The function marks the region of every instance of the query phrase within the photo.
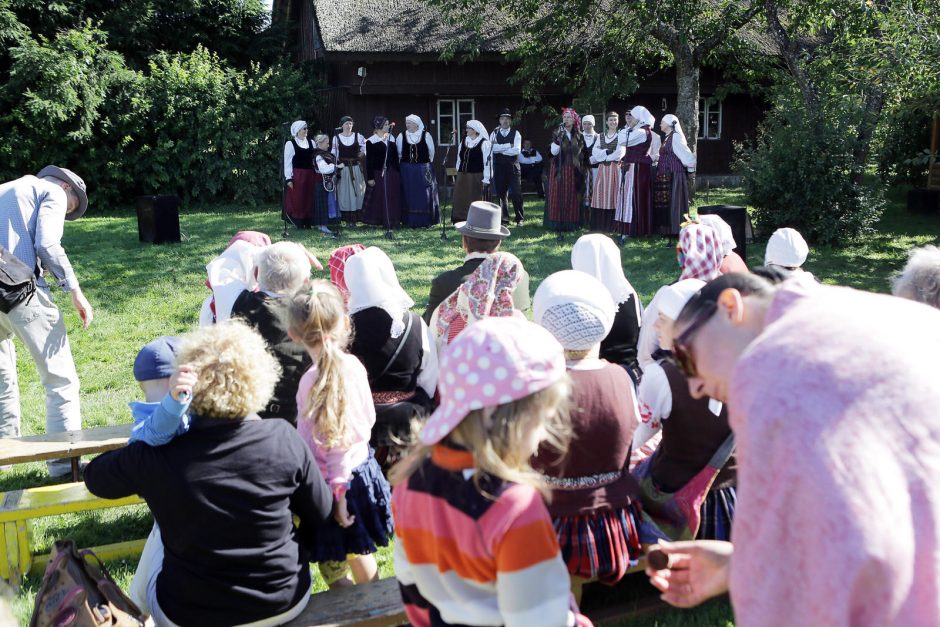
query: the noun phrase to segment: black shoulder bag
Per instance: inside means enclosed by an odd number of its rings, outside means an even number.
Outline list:
[[[36,288],[36,278],[33,271],[10,251],[0,244],[0,312],[8,313],[16,306],[33,295]]]

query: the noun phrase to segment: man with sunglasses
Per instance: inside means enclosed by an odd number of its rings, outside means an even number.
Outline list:
[[[68,294],[85,328],[92,322],[93,309],[83,294],[70,262],[61,244],[65,221],[77,220],[87,210],[88,200],[84,181],[70,170],[51,165],[44,168],[35,176],[28,175],[0,185],[0,243],[28,267],[35,269],[37,290],[6,313],[0,313],[0,437],[18,437],[20,433],[20,409],[15,350],[12,339],[15,335],[29,351],[35,363],[46,394],[46,433],[80,429],[79,382],[70,350],[63,316],[50,296],[46,278],[51,275],[62,291]],[[54,476],[65,476],[70,470],[69,460],[55,460],[48,463],[49,472]]]
[[[737,438],[738,497],[732,542],[675,543],[664,547],[672,568],[647,572],[669,603],[687,608],[729,590],[738,625],[940,625],[940,562],[937,558],[940,540],[940,388],[936,358],[940,353],[940,311],[898,299],[794,278],[775,287],[755,275],[729,274],[710,282],[685,305],[675,325],[673,349],[677,365],[686,374],[692,396],[712,396],[728,403],[730,422]]]

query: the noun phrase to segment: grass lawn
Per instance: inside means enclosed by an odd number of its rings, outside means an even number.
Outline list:
[[[66,297],[56,291],[53,296],[64,312],[81,384],[84,427],[130,422],[126,402],[140,397],[132,375],[133,359],[141,346],[158,335],[183,333],[195,325],[201,302],[208,293],[204,285],[206,263],[218,254],[236,230],[261,230],[279,240],[282,229],[276,210],[232,208],[183,212],[181,218],[182,244],[155,246],[138,243],[135,217],[130,213],[96,214],[94,204],[85,218],[66,224],[64,243],[85,292],[96,312],[91,328],[83,331]],[[805,267],[823,281],[876,291],[887,291],[891,274],[902,267],[909,248],[939,241],[940,217],[907,214],[898,192],[878,228],[878,233],[841,248],[813,248]],[[416,302],[416,311],[423,312],[431,277],[462,262],[460,239],[448,228],[448,240],[442,243],[439,230],[401,230],[392,241],[384,239],[381,229],[363,228],[345,232],[342,240],[326,240],[317,231],[291,231],[289,237],[313,249],[325,265],[331,248],[347,242],[381,246],[394,261],[402,284]],[[55,538],[72,537],[84,546],[145,537],[152,522],[145,506],[44,519],[33,524],[33,547],[46,552]],[[504,247],[521,258],[531,276],[532,291],[550,273],[570,267],[570,248],[577,236],[571,235],[562,243],[541,228],[541,206],[532,200],[525,206],[530,219],[525,227],[516,228]],[[623,250],[624,269],[645,304],[659,287],[678,276],[674,245],[659,237],[629,241]],[[43,394],[32,362],[20,345],[19,371],[25,435],[44,432]],[[643,625],[730,625],[732,617],[727,603],[719,602],[694,611],[666,611],[642,620]],[[49,483],[42,464],[22,465],[0,473],[0,491]],[[27,624],[38,580],[30,579],[14,599],[15,612],[23,624]],[[738,190],[711,190],[708,200],[700,193],[700,204],[747,204]],[[113,563],[114,576],[126,588],[137,562]],[[762,264],[763,241],[748,246],[748,265]],[[392,575],[390,550],[380,554],[383,576]]]

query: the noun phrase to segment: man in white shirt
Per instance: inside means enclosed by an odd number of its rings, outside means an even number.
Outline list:
[[[521,179],[530,181],[535,185],[538,198],[545,199],[545,194],[542,178],[543,166],[543,158],[537,149],[534,148],[530,140],[524,140],[519,158],[521,173]]]
[[[499,115],[499,127],[491,133],[490,140],[492,148],[493,164],[493,193],[499,200],[502,210],[502,224],[508,223],[509,219],[507,195],[511,197],[514,209],[516,226],[522,226],[524,219],[523,204],[521,192],[521,174],[519,160],[522,142],[521,135],[517,130],[511,128],[512,114],[507,107]]]

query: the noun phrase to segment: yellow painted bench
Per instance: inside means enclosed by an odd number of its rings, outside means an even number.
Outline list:
[[[29,521],[33,519],[69,513],[144,503],[137,495],[115,500],[103,499],[92,495],[82,483],[69,483],[10,491],[0,494],[0,577],[17,587],[25,573],[42,573],[48,558],[44,555],[35,556],[30,545],[29,530]],[[143,539],[91,548],[103,559],[114,559],[140,554],[145,543]]]
[[[15,438],[0,438],[0,465],[5,465],[70,458],[72,463],[72,481],[79,481],[79,458],[84,455],[98,454],[125,446],[131,432],[132,424],[122,424],[49,434],[45,434]]]

